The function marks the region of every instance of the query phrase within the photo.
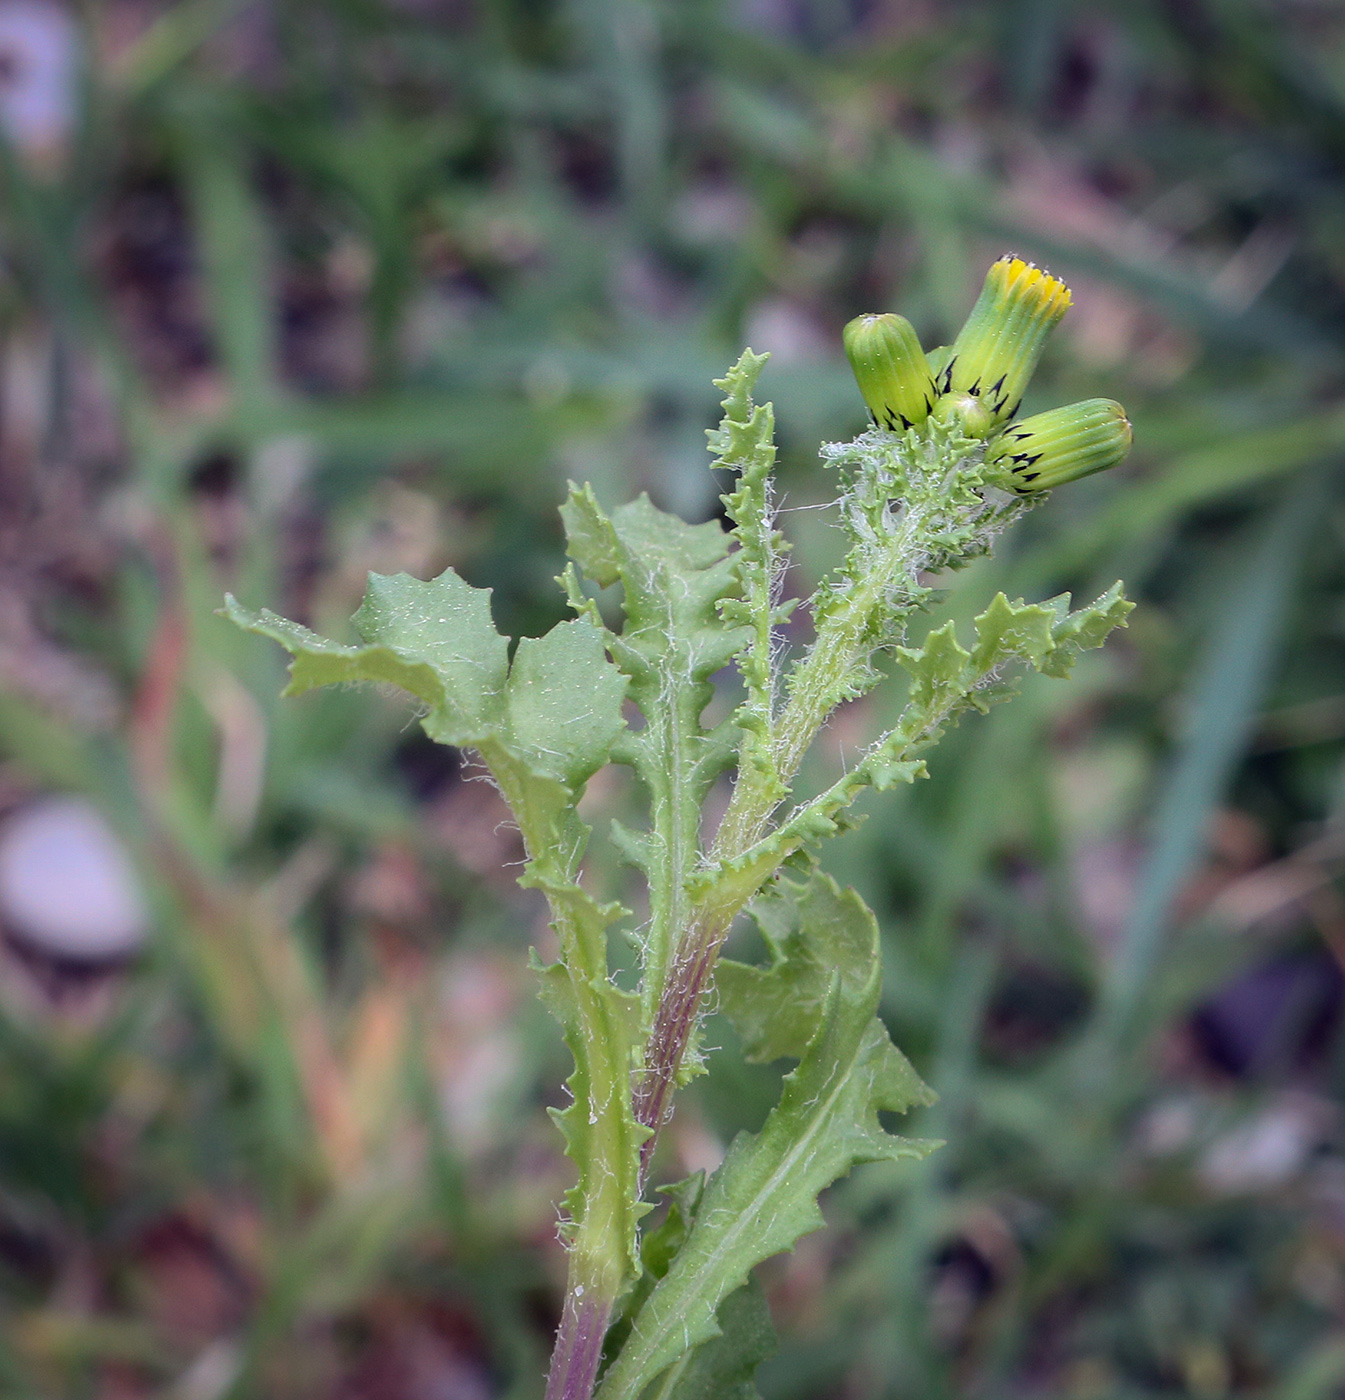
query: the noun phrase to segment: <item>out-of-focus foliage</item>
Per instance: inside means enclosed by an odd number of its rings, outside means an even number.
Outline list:
[[[13,930],[0,966],[0,1393],[21,1397],[475,1397],[537,1394],[562,1272],[552,1206],[568,1181],[545,1111],[566,1069],[523,964],[550,935],[505,868],[520,855],[491,790],[411,736],[401,702],[347,691],[277,702],[279,659],[214,616],[225,588],[338,636],[370,569],[430,576],[448,563],[494,594],[500,630],[537,634],[554,620],[564,478],[591,479],[608,506],[646,487],[661,506],[704,520],[717,504],[704,446],[719,376],[745,343],[774,354],[759,390],[777,404],[799,593],[835,555],[817,446],[863,421],[839,330],[857,312],[901,310],[931,345],[956,329],[988,259],[1010,246],[1068,278],[1075,298],[1025,411],[1098,394],[1124,401],[1137,433],[1127,466],[1061,492],[987,563],[944,582],[967,620],[993,596],[1093,595],[1119,575],[1142,602],[1123,645],[948,739],[928,783],[877,798],[829,862],[881,915],[889,1025],[942,1100],[910,1127],[950,1143],[923,1166],[865,1167],[828,1198],[829,1229],[762,1273],[783,1349],[761,1372],[766,1396],[1332,1397],[1345,1383],[1345,1161],[1341,1126],[1345,683],[1345,253],[1345,14],[1324,0],[931,0],[262,0],[108,1],[70,11],[6,0],[0,18],[0,801],[14,812],[46,790],[90,797],[133,852],[155,913],[151,948],[132,964],[94,969],[49,959]],[[712,1163],[737,1127],[759,1125],[777,1080],[733,1051],[678,1109],[664,1177]],[[832,728],[848,752],[882,723],[878,699]],[[623,809],[618,788],[589,795],[594,821]]]

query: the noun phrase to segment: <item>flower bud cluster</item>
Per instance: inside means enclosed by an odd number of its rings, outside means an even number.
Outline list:
[[[894,313],[864,315],[848,323],[843,334],[845,350],[876,426],[901,433],[933,420],[951,426],[967,438],[986,441],[984,464],[988,479],[1020,495],[1038,492],[1117,465],[1128,454],[1132,428],[1120,405],[1108,400],[1092,400],[1013,422],[1049,334],[1070,307],[1071,294],[1062,280],[1011,253],[992,264],[976,304],[952,345],[926,354],[909,322]]]

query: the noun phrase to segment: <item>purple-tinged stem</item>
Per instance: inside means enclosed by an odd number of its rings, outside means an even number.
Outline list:
[[[727,929],[727,920],[709,925],[694,923],[687,929],[682,946],[690,945],[687,954],[676,958],[663,994],[649,1038],[644,1071],[634,1092],[634,1113],[638,1122],[652,1131],[641,1147],[642,1176],[647,1172],[689,1040],[697,1020],[701,998]]]
[[[585,1289],[572,1283],[566,1297],[548,1374],[545,1400],[590,1400],[594,1390],[605,1335],[611,1319],[612,1300],[593,1295],[585,1296]]]

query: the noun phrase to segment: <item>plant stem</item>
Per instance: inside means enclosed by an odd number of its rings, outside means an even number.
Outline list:
[[[550,1365],[545,1395],[547,1400],[590,1400],[594,1389],[605,1335],[611,1319],[612,1301],[574,1282],[572,1269],[571,1285],[567,1291]]]
[[[634,1092],[634,1110],[637,1121],[652,1131],[641,1147],[642,1172],[647,1172],[676,1082],[688,1041],[695,1024],[704,987],[736,909],[699,912],[689,923],[679,943],[679,955],[673,962],[646,1047],[645,1068]]]

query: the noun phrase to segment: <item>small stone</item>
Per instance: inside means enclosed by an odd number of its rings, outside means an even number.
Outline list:
[[[99,961],[130,956],[145,944],[149,919],[144,893],[124,846],[92,805],[79,798],[51,797],[31,802],[0,827],[0,924],[18,940],[49,956],[82,961]]]

